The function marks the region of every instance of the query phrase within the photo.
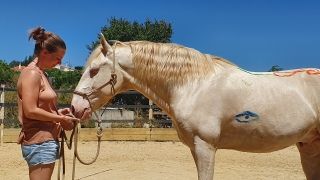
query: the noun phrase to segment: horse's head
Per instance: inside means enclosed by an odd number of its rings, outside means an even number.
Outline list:
[[[72,111],[74,115],[82,120],[86,120],[90,118],[92,112],[100,108],[113,98],[114,95],[120,92],[124,80],[123,75],[123,66],[121,69],[118,62],[124,62],[123,58],[128,58],[128,56],[123,56],[127,53],[117,53],[117,57],[115,54],[115,51],[107,42],[102,34],[100,36],[101,46],[97,47],[88,58],[86,67],[84,72],[75,90],[72,101]]]

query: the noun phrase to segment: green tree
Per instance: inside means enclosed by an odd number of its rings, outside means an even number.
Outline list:
[[[32,62],[34,60],[35,56],[34,55],[30,56],[32,55],[25,57],[24,61],[21,62],[21,65],[24,66],[28,66],[28,64]]]
[[[172,28],[172,23],[168,23],[164,20],[159,20],[161,21],[156,20],[153,22],[147,18],[143,24],[139,24],[136,20],[132,23],[128,20],[122,18],[118,19],[114,17],[108,20],[108,24],[101,28],[101,32],[107,40],[116,40],[124,42],[130,41],[143,40],[154,42],[170,43],[171,41],[170,39],[173,33]],[[97,40],[92,42],[91,45],[86,45],[86,46],[90,54],[100,42],[99,39],[99,34]]]
[[[82,71],[84,67],[82,66],[76,66],[75,69],[81,71]]]
[[[21,62],[16,60],[14,60],[10,62],[9,65],[10,67],[14,67],[19,66]]]
[[[10,69],[12,68],[5,62],[6,61],[0,60],[0,81],[5,82],[12,82],[12,78],[15,73],[14,70]]]
[[[5,61],[1,60],[0,61],[0,78],[1,84],[5,84],[5,87],[8,88],[15,88],[19,74],[13,70],[11,68]],[[17,107],[6,107],[4,113],[5,119],[11,119],[9,120],[17,119]],[[16,103],[17,97],[16,92],[14,91],[8,91],[6,92],[5,93],[5,103]],[[5,126],[6,128],[11,127],[16,127],[20,126],[16,123],[12,122],[13,123],[6,123]]]
[[[58,89],[69,90],[74,89],[78,83],[80,79],[82,74],[82,70],[67,71],[61,71],[58,69],[55,68],[51,70],[46,70],[47,73],[50,78],[51,78],[54,89]]]
[[[285,70],[277,65],[275,65],[271,67],[272,68],[267,71],[269,72],[280,71]]]
[[[26,56],[24,60],[25,61],[19,61],[15,60],[11,61],[12,62],[8,65],[11,67],[15,67],[20,65],[25,66],[27,66],[34,58],[34,56]]]

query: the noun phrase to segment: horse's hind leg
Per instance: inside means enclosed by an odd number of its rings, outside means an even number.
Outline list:
[[[306,176],[307,180],[320,180],[320,136],[319,138],[310,143],[297,143],[296,146],[298,147],[300,154],[301,162],[303,169],[304,172]]]
[[[209,144],[198,137],[196,135],[194,143],[194,150],[191,150],[197,169],[198,175],[198,180],[211,180],[213,179],[214,167],[215,157],[216,149],[210,144]]]

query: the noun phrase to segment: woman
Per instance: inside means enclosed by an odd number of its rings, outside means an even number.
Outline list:
[[[34,52],[35,58],[21,73],[17,84],[17,88],[19,120],[22,125],[22,129],[18,140],[18,144],[21,144],[22,153],[24,158],[27,162],[29,167],[29,178],[32,180],[50,180],[55,165],[55,161],[59,158],[59,145],[58,138],[62,129],[67,130],[73,129],[73,121],[77,121],[78,119],[67,116],[64,115],[70,113],[69,108],[58,110],[56,106],[58,99],[57,93],[54,90],[50,83],[46,73],[43,71],[46,69],[53,69],[56,65],[61,64],[63,58],[66,52],[66,46],[63,40],[57,35],[50,32],[46,32],[42,27],[37,27],[39,28],[30,30],[29,41],[32,37],[35,41],[35,45]]]

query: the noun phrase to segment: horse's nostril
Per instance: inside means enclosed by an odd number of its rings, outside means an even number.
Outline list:
[[[75,113],[75,109],[73,105],[71,105],[71,113],[74,114]]]

